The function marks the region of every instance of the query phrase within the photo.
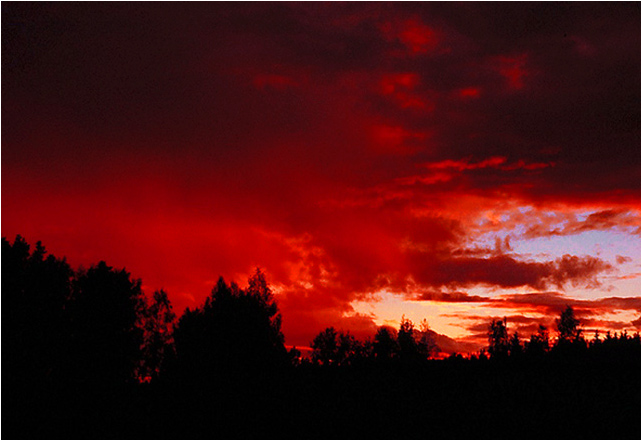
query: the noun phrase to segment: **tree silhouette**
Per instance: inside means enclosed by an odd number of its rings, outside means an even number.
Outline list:
[[[328,327],[317,335],[313,340],[310,345],[312,349],[312,358],[313,362],[323,365],[330,365],[338,363],[338,352],[337,331],[332,327]]]
[[[72,300],[69,305],[72,334],[71,339],[75,377],[80,380],[92,383],[99,383],[123,382],[133,380],[143,360],[144,330],[142,320],[145,313],[145,306],[140,280],[132,280],[129,273],[124,270],[115,270],[102,261],[79,274],[74,283]]]
[[[357,358],[361,355],[361,343],[349,332],[340,332],[338,337],[337,352],[337,356],[338,364],[343,365],[349,365],[354,363]]]
[[[573,308],[567,305],[564,311],[560,315],[559,319],[556,319],[556,323],[558,332],[558,341],[560,344],[577,342],[581,340],[583,331],[580,327],[580,321],[575,316]]]
[[[549,335],[548,331],[546,327],[540,324],[537,333],[530,336],[530,339],[526,346],[527,353],[531,355],[540,356],[546,353],[550,348]]]
[[[154,292],[151,303],[145,308],[143,320],[144,340],[143,355],[143,359],[138,376],[142,379],[153,380],[159,376],[167,363],[171,363],[175,359],[173,332],[174,324],[176,317],[172,309],[172,306],[164,290]]]
[[[403,315],[402,317],[397,335],[397,339],[399,347],[399,353],[400,357],[405,358],[414,356],[418,351],[414,333],[414,324],[410,320],[405,318]]]
[[[420,325],[418,344],[425,350],[427,358],[433,356],[441,351],[441,349],[436,342],[434,336],[435,332],[431,330],[427,320],[423,319]]]
[[[556,348],[550,352],[548,330],[542,325],[524,346],[515,331],[509,339],[505,320],[493,320],[488,329],[489,350],[494,358],[527,354],[517,363],[486,363],[485,352],[467,358],[459,354],[415,368],[405,361],[426,358],[433,334],[424,320],[419,331],[403,316],[398,330],[379,327],[373,342],[361,342],[348,332],[327,328],[314,338],[312,358],[329,368],[313,369],[296,348],[285,352],[280,315],[270,287],[260,270],[251,276],[246,290],[220,279],[202,306],[184,313],[177,324],[167,294],[161,289],[145,300],[139,280],[133,280],[128,272],[100,264],[74,273],[66,262],[48,254],[40,242],[32,248],[19,235],[12,244],[2,239],[3,397],[8,404],[3,421],[8,438],[75,438],[108,437],[197,438],[207,432],[227,438],[333,438],[338,427],[351,437],[417,437],[464,438],[485,437],[518,438],[527,432],[539,438],[612,437],[631,439],[639,436],[640,336],[625,331],[598,337],[587,347],[572,308],[563,311],[557,323],[560,336]],[[485,422],[496,420],[499,414],[502,422],[486,432],[479,431]],[[617,397],[621,407],[598,406]],[[470,425],[457,424],[461,418],[472,421]],[[345,422],[360,421],[347,430]],[[370,358],[383,363],[360,363]]]
[[[374,339],[373,348],[373,352],[376,360],[384,361],[393,359],[398,356],[399,349],[395,332],[388,327],[382,326],[377,331]]]
[[[594,347],[598,346],[602,343],[600,337],[600,333],[598,329],[595,329],[593,339],[589,342],[590,347]]]
[[[520,340],[519,336],[517,332],[515,332],[510,339],[509,344],[509,353],[511,357],[518,357],[522,354],[524,349]]]
[[[3,363],[3,375],[12,381],[25,381],[54,380],[62,375],[67,365],[65,358],[68,350],[69,336],[68,313],[65,306],[71,295],[71,283],[73,272],[65,260],[47,254],[43,244],[38,241],[32,253],[28,244],[19,234],[11,245],[3,236],[2,241],[2,292],[3,354],[12,362],[8,364]]]
[[[272,350],[279,352],[278,358],[282,358],[285,352],[284,343],[284,336],[281,330],[282,322],[282,318],[275,300],[272,291],[267,282],[265,276],[258,267],[254,273],[248,280],[248,287],[245,295],[249,297],[248,307],[253,306],[252,310],[254,314],[255,323],[263,322],[262,323],[267,334],[267,342],[264,342],[265,348],[269,348],[268,352]],[[259,304],[254,306],[252,300],[256,301]],[[263,331],[257,328],[257,333]],[[265,318],[267,318],[267,323],[265,323]]]
[[[239,374],[257,374],[287,363],[288,355],[283,343],[283,335],[281,331],[281,321],[278,308],[263,274],[258,270],[249,280],[247,290],[242,290],[235,284],[228,285],[221,277],[202,307],[186,311],[179,320],[174,336],[176,351],[182,375],[186,377],[193,376],[205,380],[214,373]]]
[[[497,358],[502,358],[507,356],[509,351],[509,342],[506,324],[506,317],[502,320],[492,320],[488,332],[489,349],[488,350],[492,357]]]
[[[41,242],[37,242],[31,253],[29,245],[21,236],[17,236],[13,245],[2,237],[2,272],[3,324],[8,338],[3,340],[6,353],[16,360],[7,370],[8,375],[15,375],[32,383],[40,380],[111,384],[133,380],[145,369],[157,371],[171,343],[171,322],[174,318],[167,295],[163,291],[155,293],[151,306],[147,306],[140,287],[140,280],[132,280],[125,270],[116,270],[102,262],[86,271],[74,272],[64,259],[59,259],[47,253]]]
[[[293,346],[288,352],[288,360],[290,365],[295,366],[295,367],[300,366],[302,359],[302,354],[300,350],[298,350],[296,346]]]
[[[403,315],[402,318],[397,336],[399,351],[399,356],[401,360],[409,361],[410,360],[422,360],[427,358],[428,354],[428,348],[423,343],[418,334],[414,328],[414,324]]]

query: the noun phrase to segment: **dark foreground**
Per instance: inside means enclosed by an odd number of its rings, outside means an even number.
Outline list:
[[[537,362],[444,360],[418,365],[375,365],[339,368],[306,366],[268,373],[233,374],[211,379],[207,385],[194,381],[166,381],[153,384],[132,384],[127,387],[69,386],[22,388],[18,385],[3,384],[2,438],[78,438],[229,439],[248,438],[309,439],[384,438],[407,439],[538,439],[640,439],[640,358],[636,354],[605,359],[550,357]]]
[[[557,336],[552,346],[545,326],[527,340],[520,340],[516,332],[509,340],[505,319],[490,322],[488,351],[467,359],[430,360],[429,332],[417,333],[411,322],[402,318],[398,332],[381,327],[371,341],[360,342],[349,334],[327,328],[312,341],[312,361],[301,362],[298,351],[285,349],[278,308],[263,274],[257,270],[244,289],[220,279],[201,307],[185,311],[177,321],[166,293],[160,290],[148,299],[141,290],[141,281],[102,262],[90,268],[74,270],[63,260],[47,254],[41,243],[32,248],[19,236],[12,244],[2,239],[2,439],[516,439],[640,439],[640,336],[623,333],[586,341],[572,308],[568,305],[557,322]]]

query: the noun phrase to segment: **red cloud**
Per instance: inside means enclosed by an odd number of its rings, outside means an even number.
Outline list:
[[[3,45],[9,65],[3,67],[2,234],[20,234],[42,242],[77,265],[105,259],[112,265],[126,266],[151,289],[166,287],[178,311],[201,302],[219,275],[242,282],[255,265],[266,269],[280,294],[288,343],[305,344],[329,323],[371,329],[371,318],[354,315],[349,303],[379,288],[407,289],[411,279],[427,292],[455,286],[548,287],[592,285],[609,268],[601,259],[571,256],[539,262],[508,254],[506,245],[487,250],[473,245],[480,234],[504,229],[514,238],[566,235],[593,230],[639,233],[640,190],[639,121],[639,51],[629,41],[639,37],[639,20],[625,4],[614,4],[596,29],[593,15],[571,14],[569,34],[593,43],[593,57],[579,56],[574,45],[552,45],[558,31],[544,28],[507,38],[502,26],[487,26],[491,13],[499,23],[530,17],[532,7],[511,9],[511,16],[482,4],[470,4],[475,26],[464,25],[457,6],[422,4],[313,5],[276,3],[260,6],[199,3],[177,14],[174,6],[152,10],[134,2],[123,7],[86,8],[82,27],[64,4],[43,8],[3,4],[3,18],[24,25],[23,32]],[[132,38],[131,17],[148,17],[144,39]],[[48,48],[64,48],[64,56],[52,64]],[[604,303],[602,312],[620,305],[614,300]],[[466,298],[442,294],[442,301]]]
[[[459,93],[460,97],[465,98],[477,98],[479,97],[481,92],[479,87],[467,87],[465,88],[459,89]]]
[[[440,39],[436,31],[432,28],[426,25],[419,18],[412,18],[410,19],[387,22],[383,23],[380,27],[385,37],[389,40],[396,40],[402,43],[412,55],[424,54],[435,49],[439,43]]]
[[[410,154],[416,151],[418,147],[418,143],[422,142],[428,138],[428,134],[419,132],[411,132],[400,126],[394,126],[383,124],[377,124],[372,128],[373,146],[375,151],[383,153],[389,153]]]
[[[417,19],[410,19],[403,22],[398,34],[398,38],[414,53],[424,53],[436,46],[439,40],[434,30],[427,26]]]
[[[525,53],[517,56],[501,56],[496,58],[496,69],[508,82],[510,88],[518,90],[523,88],[524,84],[523,78],[528,75],[528,71],[526,70],[527,56]]]
[[[380,89],[382,94],[398,104],[402,109],[411,109],[429,111],[434,110],[434,105],[424,97],[412,91],[420,83],[420,78],[417,73],[409,72],[402,73],[386,74],[382,76],[380,83]]]
[[[424,165],[429,169],[452,169],[460,171],[487,168],[497,168],[506,162],[508,158],[502,157],[492,157],[473,164],[467,160],[446,160],[435,163],[429,163]]]
[[[418,74],[413,72],[401,73],[387,74],[383,75],[380,83],[382,93],[387,95],[392,94],[400,90],[412,90],[419,84],[420,78]]]
[[[477,163],[473,163],[466,159],[458,160],[445,160],[440,162],[423,164],[429,169],[453,169],[459,171],[471,170],[488,168],[492,168],[509,171],[521,169],[528,170],[535,170],[543,168],[552,167],[554,163],[528,163],[524,160],[520,160],[511,164],[507,164],[507,158],[498,156],[485,159]]]

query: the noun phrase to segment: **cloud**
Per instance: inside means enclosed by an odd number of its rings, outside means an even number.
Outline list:
[[[542,260],[511,254],[511,240],[578,235],[589,231],[640,234],[639,77],[640,55],[632,41],[639,39],[639,5],[499,6],[491,4],[389,3],[344,4],[262,3],[164,5],[153,8],[136,3],[78,9],[62,3],[33,6],[16,3],[3,8],[3,23],[21,23],[3,37],[3,235],[21,234],[43,242],[54,252],[86,265],[101,259],[129,269],[151,287],[166,287],[178,311],[203,300],[219,274],[240,281],[257,265],[267,270],[271,282],[279,288],[287,339],[301,345],[329,323],[371,330],[372,318],[356,316],[349,303],[386,287],[404,293],[415,284],[443,303],[473,302],[460,291],[468,287],[554,289],[595,286],[611,268],[601,256],[554,256]],[[505,238],[494,247],[477,242],[491,232]],[[619,306],[614,300],[599,311]]]
[[[492,299],[485,297],[473,295],[473,296],[463,292],[449,292],[429,291],[427,292],[423,292],[412,298],[412,300],[425,301],[431,301],[445,303],[469,303],[492,302]]]
[[[414,72],[405,72],[401,73],[382,74],[381,83],[381,92],[385,95],[393,94],[401,90],[410,91],[414,89],[420,82],[420,77],[418,73]]]
[[[552,261],[543,262],[529,261],[522,261],[508,255],[496,255],[485,258],[473,257],[460,257],[427,262],[425,273],[418,276],[421,282],[435,286],[469,286],[480,284],[505,288],[528,286],[537,289],[545,289],[549,286],[556,286],[561,288],[567,285],[595,287],[600,285],[597,276],[601,273],[611,269],[611,265],[598,258],[587,256],[582,257],[565,255]],[[418,273],[423,272],[418,269]]]
[[[528,58],[526,53],[515,56],[499,56],[496,60],[496,69],[507,81],[510,88],[517,90],[524,88],[524,80],[529,74],[529,73],[526,67]]]
[[[417,55],[424,54],[435,49],[440,41],[438,34],[434,29],[424,23],[417,17],[385,22],[380,25],[380,29],[387,40],[392,41],[399,41],[404,45],[410,55]]]
[[[493,168],[497,168],[506,162],[506,157],[492,157],[476,163],[471,163],[466,160],[455,161],[451,160],[447,160],[435,163],[426,164],[427,169],[453,169],[458,171],[471,170],[490,167]]]
[[[555,292],[545,292],[543,293],[536,293],[505,295],[500,296],[500,301],[496,304],[505,307],[520,308],[548,314],[557,314],[567,306],[571,306],[577,310],[579,314],[592,315],[618,311],[640,311],[640,297],[611,297],[592,300],[574,299]]]
[[[507,329],[510,335],[517,332],[521,340],[528,340],[530,335],[537,333],[541,324],[548,329],[551,336],[554,335],[554,330],[555,324],[553,318],[544,316],[534,317],[525,316],[520,314],[514,314],[503,317],[485,317],[477,315],[470,315],[450,314],[447,316],[458,319],[457,325],[464,327],[469,333],[465,340],[477,345],[479,348],[488,347],[488,332],[491,321],[505,318],[507,323]]]
[[[477,98],[480,96],[481,92],[480,88],[476,87],[467,87],[460,89],[459,92],[460,97],[465,98],[471,99],[473,98]]]
[[[385,97],[397,104],[403,109],[413,109],[417,111],[429,111],[434,110],[434,104],[430,102],[424,94],[419,94],[413,90],[420,84],[420,77],[418,73],[414,72],[396,72],[394,73],[387,73],[383,74],[380,83],[380,93]]]
[[[640,324],[633,321],[627,321],[605,320],[587,318],[582,321],[582,326],[585,331],[585,338],[589,339],[593,337],[594,332],[597,330],[600,334],[603,334],[607,331],[617,331],[621,332],[626,331],[630,333],[632,329],[639,331],[640,329]],[[603,335],[600,336],[603,338]]]
[[[606,231],[610,230],[621,231],[631,234],[640,234],[640,215],[638,210],[637,214],[634,210],[622,209],[610,209],[598,211],[588,214],[585,219],[578,219],[578,216],[568,215],[550,214],[535,219],[523,235],[526,238],[531,238],[553,236],[566,236],[579,234],[589,231]]]
[[[479,348],[488,346],[488,331],[491,320],[505,318],[510,336],[516,332],[522,341],[528,341],[529,337],[538,332],[540,326],[544,326],[552,339],[557,335],[555,315],[527,316],[520,314],[513,314],[502,317],[486,317],[477,315],[447,314],[447,316],[458,319],[457,325],[462,326],[468,331],[468,336],[464,339]],[[580,316],[580,326],[584,331],[585,338],[591,339],[596,329],[602,336],[606,332],[639,331],[640,327],[639,320],[629,321],[608,320],[586,316]]]
[[[579,315],[586,317],[591,316],[598,316],[605,313],[615,313],[619,311],[639,312],[641,307],[640,297],[608,297],[589,300],[574,298],[555,291],[546,291],[544,292],[537,292],[513,294],[502,294],[491,297],[472,295],[462,292],[426,292],[413,296],[410,300],[449,303],[479,303],[492,308],[511,309],[519,310],[523,312],[535,313],[550,316],[557,316],[567,306],[573,307]]]
[[[400,126],[393,126],[382,124],[377,124],[372,129],[373,149],[378,152],[387,153],[393,153],[412,154],[418,147],[418,143],[424,140],[428,137],[428,133],[416,132],[411,132],[406,130]]]
[[[623,263],[631,262],[632,260],[632,258],[625,256],[616,255],[616,263],[620,265],[625,264]]]

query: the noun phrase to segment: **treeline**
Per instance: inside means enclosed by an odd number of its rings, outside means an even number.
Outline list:
[[[73,270],[66,261],[47,253],[40,241],[33,249],[20,235],[12,243],[2,237],[2,292],[3,352],[9,361],[3,364],[3,376],[10,382],[32,383],[36,381],[54,382],[67,381],[80,384],[107,384],[155,381],[163,375],[183,375],[188,379],[201,372],[217,372],[226,370],[278,368],[291,364],[295,352],[288,353],[285,349],[278,308],[264,275],[258,270],[248,281],[248,288],[242,289],[234,283],[228,285],[221,277],[202,307],[193,310],[187,309],[178,320],[166,292],[160,289],[147,298],[141,289],[141,280],[134,279],[123,269],[114,269],[102,261],[88,269]]]
[[[626,330],[618,334],[607,331],[602,339],[596,330],[591,340],[585,340],[584,333],[572,307],[567,305],[556,321],[557,338],[550,338],[548,329],[543,325],[539,325],[538,331],[525,340],[520,337],[518,332],[509,333],[506,320],[491,320],[488,330],[488,346],[475,353],[470,354],[452,353],[450,359],[477,361],[482,360],[533,360],[552,354],[556,355],[619,351],[635,353],[640,343],[640,336],[638,332],[630,336]],[[331,326],[318,334],[311,343],[312,357],[301,362],[329,366],[345,366],[370,362],[423,362],[433,357],[443,355],[426,320],[422,321],[420,329],[416,329],[412,321],[402,317],[398,331],[390,327],[380,327],[373,338],[360,341],[348,332],[338,332]]]
[[[418,328],[403,316],[398,330],[381,326],[371,340],[360,341],[348,332],[327,328],[314,337],[311,358],[303,358],[296,347],[286,351],[278,308],[269,285],[260,270],[251,276],[245,288],[219,280],[203,305],[177,317],[164,290],[146,296],[141,289],[141,281],[102,262],[89,268],[73,270],[66,261],[47,253],[40,241],[32,248],[20,235],[12,243],[2,238],[2,340],[3,420],[6,438],[509,438],[566,437],[639,438],[640,336],[623,334],[585,340],[580,323],[570,306],[560,313],[553,339],[542,325],[528,340],[508,332],[506,320],[493,320],[488,327],[488,348],[468,357],[456,354],[443,361],[432,359],[441,352],[426,321]],[[475,427],[497,417],[498,412],[508,417],[501,426]],[[615,397],[623,407],[619,410],[603,407]]]
[[[33,249],[19,235],[12,244],[2,238],[2,275],[3,379],[10,383],[30,384],[42,382],[72,382],[80,384],[110,384],[156,377],[162,369],[164,362],[174,356],[173,329],[175,317],[165,291],[156,291],[151,298],[146,298],[141,289],[141,281],[132,279],[125,270],[117,270],[101,262],[87,269],[73,270],[65,260],[46,253],[44,246],[39,241]]]

